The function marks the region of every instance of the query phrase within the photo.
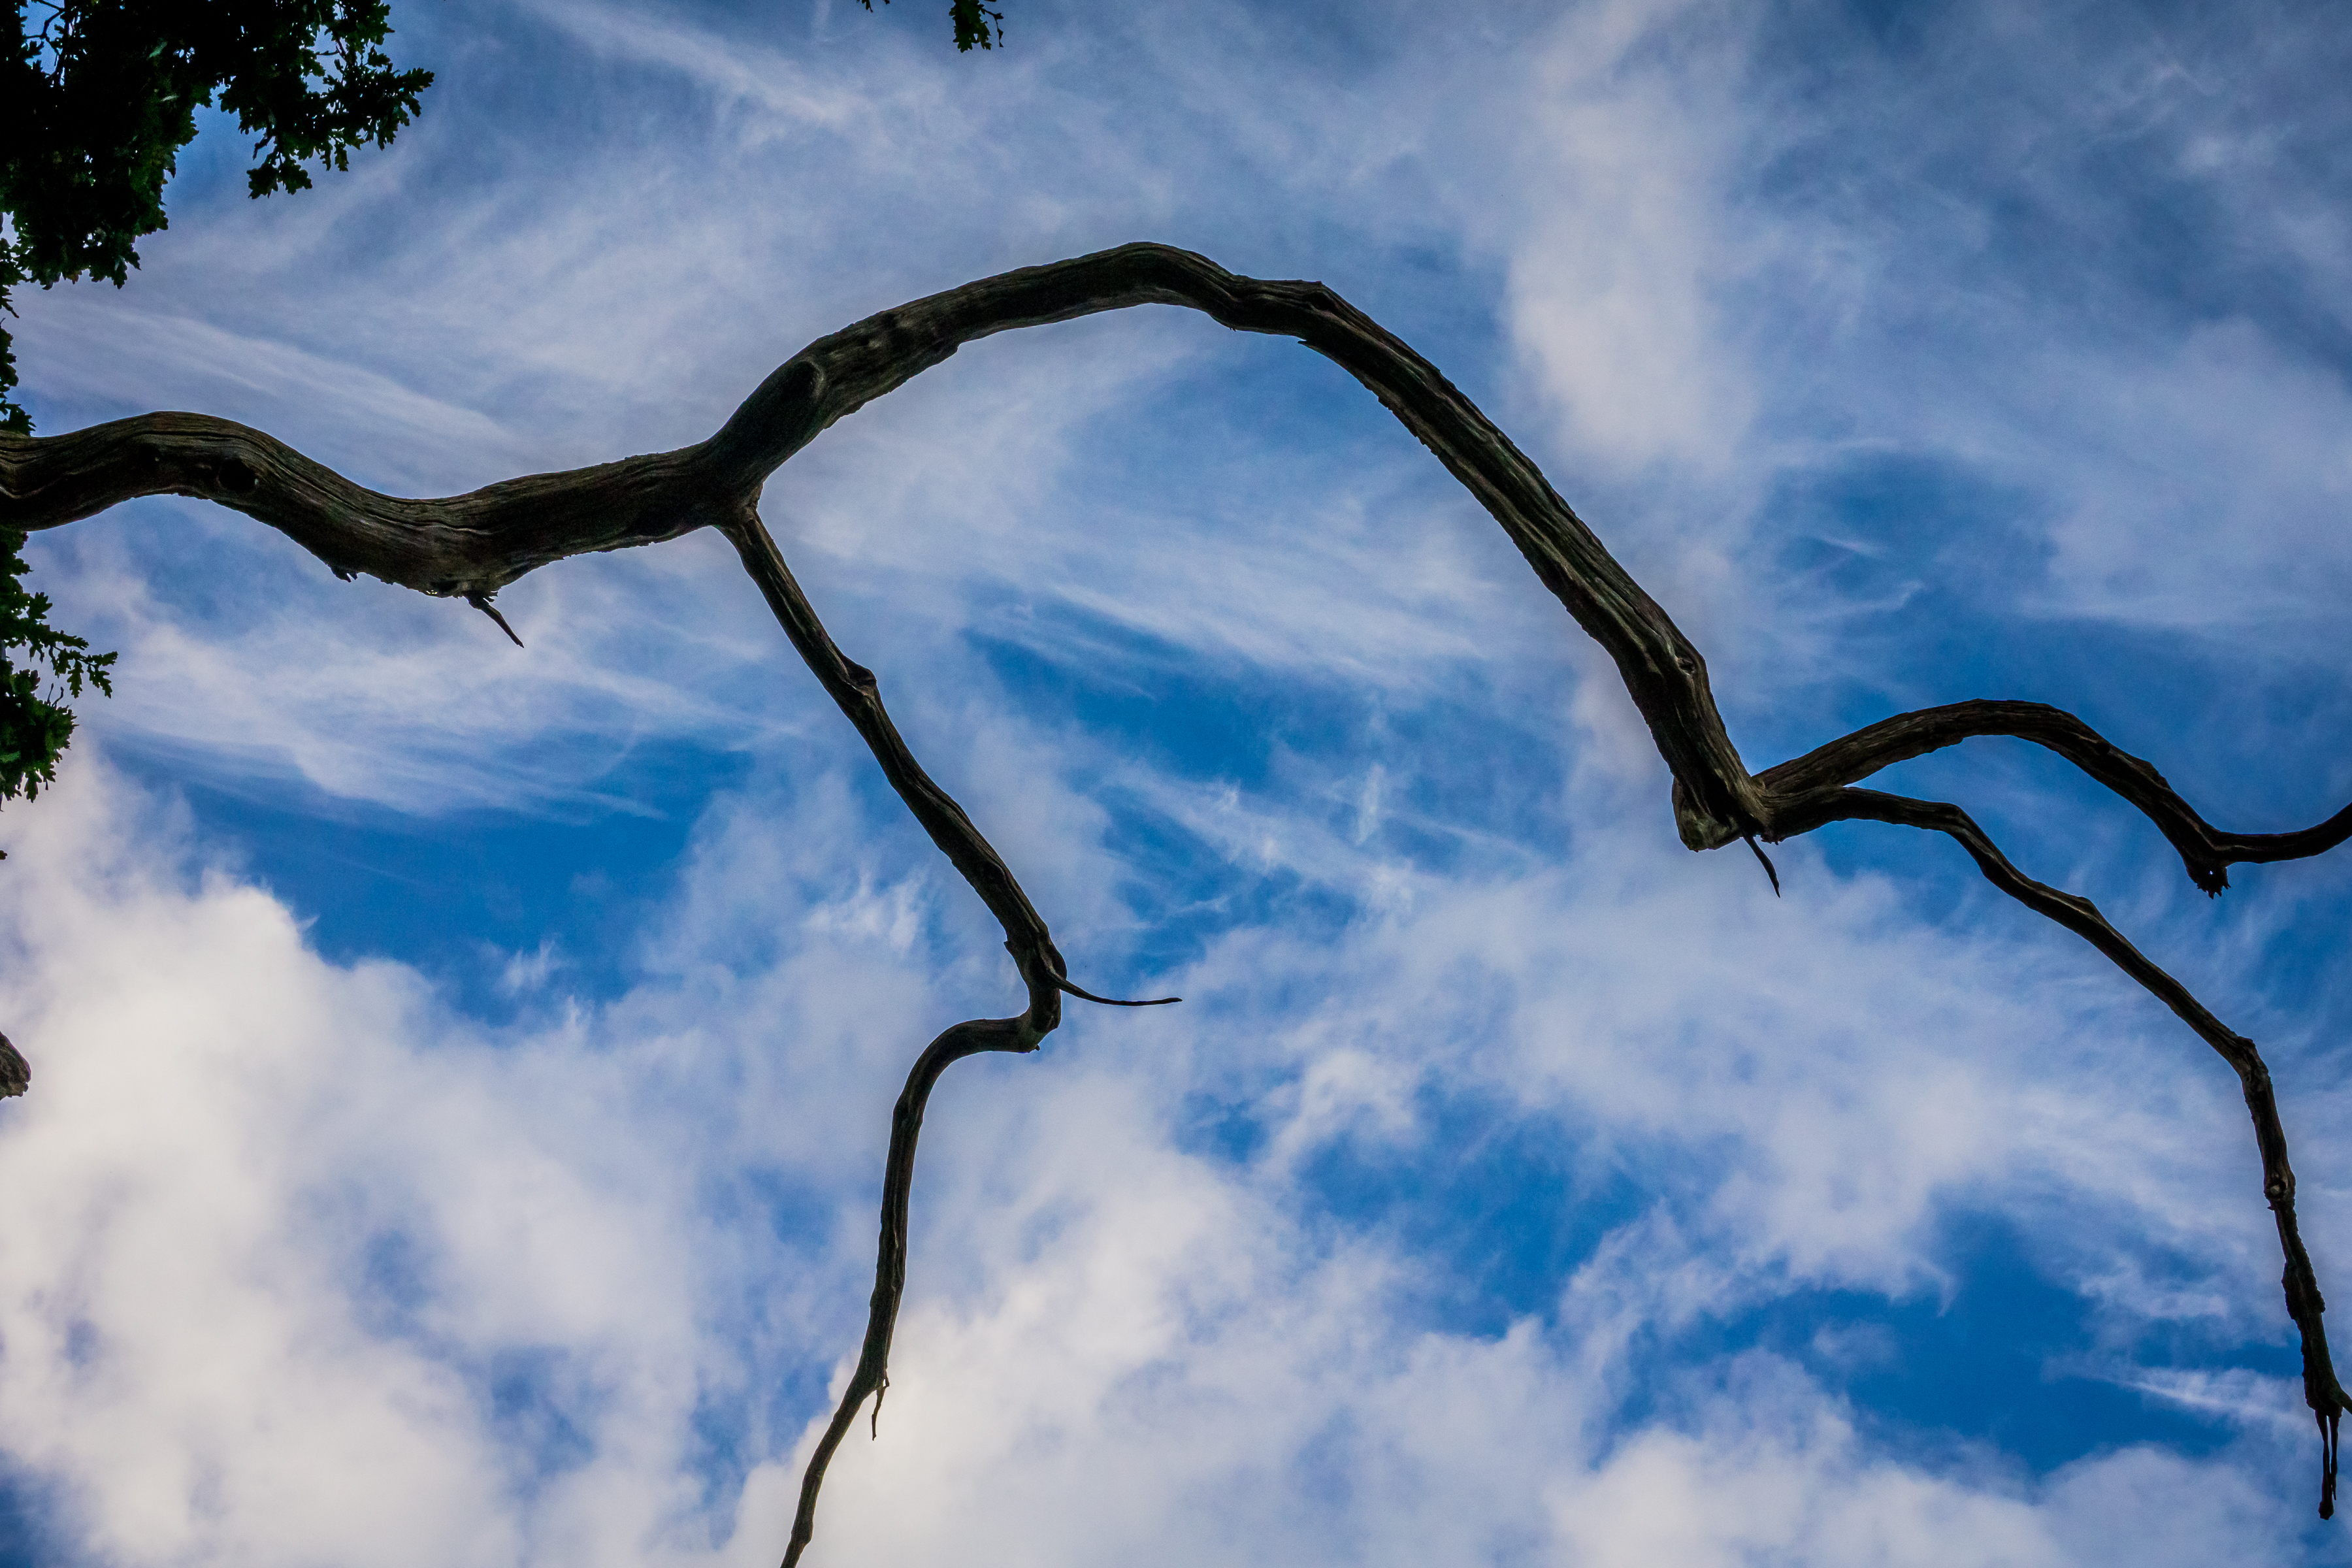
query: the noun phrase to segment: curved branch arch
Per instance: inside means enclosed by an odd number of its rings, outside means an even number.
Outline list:
[[[538,567],[578,554],[651,544],[709,526],[729,538],[796,650],[861,735],[901,800],[996,918],[1029,995],[1023,1015],[954,1025],[920,1054],[893,1115],[870,1324],[848,1386],[807,1468],[785,1563],[791,1568],[813,1539],[815,1503],[829,1458],[869,1394],[880,1402],[904,1278],[916,1142],[930,1090],[951,1062],[982,1051],[1032,1052],[1059,1023],[1063,994],[1105,1002],[1072,983],[1048,929],[1007,865],[959,805],[925,773],[892,724],[873,675],[835,646],[759,517],[756,504],[766,478],[834,423],[990,334],[1152,302],[1191,308],[1235,331],[1294,337],[1360,381],[1491,513],[1570,615],[1611,657],[1671,773],[1677,834],[1692,850],[1786,840],[1837,821],[1869,820],[1941,833],[1959,843],[1996,888],[2083,937],[2203,1037],[2240,1077],[2281,1242],[2287,1310],[2301,1334],[2305,1396],[2324,1440],[2320,1515],[2333,1515],[2337,1423],[2352,1404],[2332,1365],[2322,1322],[2324,1301],[2294,1218],[2294,1179],[2269,1073],[2252,1042],[2227,1028],[2178,981],[2138,952],[2088,900],[2026,878],[1960,807],[1851,787],[1890,764],[1972,738],[2007,735],[2047,747],[2147,816],[2177,848],[2194,884],[2212,895],[2226,888],[2228,866],[2309,858],[2352,837],[2352,806],[2301,832],[2242,835],[2212,827],[2155,769],[2064,710],[2032,702],[1977,700],[1892,716],[1756,774],[1748,771],[1720,719],[1701,654],[1509,438],[1427,360],[1320,282],[1250,279],[1174,247],[1140,243],[982,279],[883,311],[809,344],[765,379],[710,438],[691,447],[565,472],[517,478],[452,498],[407,500],[364,489],[265,433],[206,415],[155,412],[47,438],[0,435],[0,528],[45,531],[144,495],[174,494],[213,500],[275,527],[346,579],[360,574],[488,610],[497,591]]]

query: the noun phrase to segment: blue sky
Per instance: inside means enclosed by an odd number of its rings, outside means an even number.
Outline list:
[[[1355,383],[1302,349],[1155,307],[988,340],[835,428],[769,481],[762,512],[845,651],[876,669],[908,740],[1020,873],[1084,985],[1183,1005],[1076,1013],[1039,1056],[959,1065],[933,1100],[915,1205],[913,1271],[881,1427],[835,1462],[812,1563],[2336,1563],[2249,1125],[2224,1065],[2077,941],[1994,895],[1949,844],[1851,825],[1782,847],[1778,900],[1748,855],[1681,849],[1660,763],[1620,685],[1486,517]],[[1256,276],[1320,278],[1418,347],[1506,427],[1705,651],[1732,735],[1757,769],[1895,710],[1979,696],[2074,709],[2232,827],[2302,826],[2348,799],[2352,237],[2343,30],[2327,9],[2091,5],[1007,5],[1008,49],[957,58],[941,5],[517,4],[396,7],[397,55],[439,73],[419,124],[308,194],[247,203],[234,126],[194,144],[130,287],[76,285],[19,300],[26,401],[45,432],[160,407],[253,423],[377,488],[425,495],[696,441],[800,344],[879,308],[1005,268],[1151,237]],[[758,1565],[781,1556],[798,1474],[863,1328],[887,1110],[916,1050],[945,1024],[1019,1005],[996,931],[900,808],[715,538],[549,567],[501,596],[525,651],[463,605],[350,584],[240,515],[159,499],[36,538],[37,582],[121,666],[53,793],[0,814],[0,1023],[34,1060],[34,1092],[1,1107],[0,1352],[0,1563]],[[1963,803],[2032,874],[2091,896],[2272,1061],[2322,1284],[2352,1294],[2345,862],[2246,868],[2209,902],[2147,826],[2028,747],[1986,741],[1894,769],[1888,787]]]

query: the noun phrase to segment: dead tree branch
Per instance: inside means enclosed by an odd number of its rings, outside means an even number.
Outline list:
[[[868,1395],[880,1399],[904,1281],[915,1147],[929,1094],[949,1064],[982,1051],[1032,1052],[1058,1023],[1063,994],[1104,1002],[1072,984],[1045,921],[970,816],[919,766],[883,708],[875,677],[835,647],[755,511],[764,479],[829,426],[952,355],[961,345],[1002,331],[1153,302],[1195,309],[1233,330],[1294,337],[1361,381],[1491,513],[1575,621],[1609,653],[1671,773],[1677,833],[1696,851],[1745,840],[1772,872],[1761,847],[1841,820],[1871,820],[1943,833],[1961,845],[1997,888],[2084,938],[2169,1007],[2233,1068],[2244,1090],[2281,1242],[2288,1310],[2302,1336],[2305,1394],[2323,1433],[2322,1517],[2332,1514],[2337,1422],[2351,1405],[2328,1358],[2317,1279],[2295,1226],[2293,1173],[2269,1074],[2252,1043],[2225,1027],[2176,980],[2140,953],[2086,900],[2025,878],[1959,807],[1847,787],[1890,764],[1977,736],[2010,735],[2050,748],[2148,816],[2179,851],[2196,886],[2218,894],[2231,865],[2315,856],[2352,836],[2352,808],[2302,832],[2252,836],[2214,829],[2147,762],[2119,750],[2074,715],[2035,702],[1977,701],[1896,715],[1753,775],[1727,736],[1697,650],[1509,439],[1427,361],[1321,283],[1241,278],[1192,253],[1139,244],[979,280],[880,313],[810,344],[768,377],[710,438],[689,447],[563,473],[528,476],[448,499],[407,500],[365,489],[258,430],[198,414],[154,413],[42,439],[0,434],[0,527],[47,530],[146,494],[196,496],[247,513],[287,534],[345,579],[358,573],[485,609],[495,592],[538,567],[578,554],[651,543],[713,526],[729,537],[796,650],[865,740],[893,789],[1000,922],[1029,999],[1022,1016],[955,1025],[921,1053],[894,1111],[869,1327],[847,1388],[806,1472],[786,1563],[796,1563],[813,1537],[814,1505],[828,1461]]]
[[[2352,805],[2313,827],[2295,832],[2257,835],[2231,833],[2212,827],[2169,784],[2152,764],[2116,747],[2073,713],[2041,703],[1979,700],[1897,715],[1865,727],[1761,773],[1758,780],[1776,802],[1829,786],[1853,784],[1886,767],[1975,737],[2005,736],[2030,741],[2062,756],[2145,814],[2179,852],[2192,882],[2215,896],[2228,887],[2227,868],[2233,863],[2285,861],[2322,854],[2352,836]]]
[[[947,1067],[964,1057],[992,1051],[1026,1053],[1036,1050],[1043,1037],[1025,1015],[1020,1018],[971,1021],[954,1026],[933,1041],[919,1058],[894,1108],[885,1177],[877,1277],[869,1305],[869,1320],[860,1354],[835,1414],[806,1467],[784,1564],[796,1564],[813,1538],[817,1498],[830,1460],[868,1395],[874,1397],[877,1436],[880,1403],[888,1384],[887,1357],[906,1280],[908,1215],[917,1143],[929,1093]]]
[[[2331,1518],[2336,1482],[2336,1426],[2352,1403],[2336,1379],[2322,1321],[2325,1301],[2297,1225],[2294,1205],[2295,1183],[2271,1076],[2253,1042],[2224,1026],[2181,983],[2137,950],[2089,900],[2049,887],[2021,873],[1975,821],[1957,805],[1853,788],[1828,788],[1788,811],[1789,832],[1799,833],[1839,820],[1868,820],[1946,834],[1965,849],[1990,882],[2025,906],[2077,933],[2167,1006],[2212,1047],[2237,1074],[2254,1130],[2263,1169],[2263,1192],[2274,1217],[2284,1262],[2283,1284],[2288,1312],[2301,1334],[2305,1398],[2320,1427],[2324,1446],[2320,1516]]]

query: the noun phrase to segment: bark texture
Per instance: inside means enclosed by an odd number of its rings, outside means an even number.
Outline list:
[[[2252,1042],[2231,1030],[2114,928],[2090,901],[2026,878],[1960,807],[1852,787],[1887,765],[1978,736],[2014,736],[2049,748],[2149,817],[2179,852],[2195,886],[2218,895],[2231,865],[2311,857],[2352,837],[2352,806],[2302,832],[2250,835],[2214,828],[2146,762],[2118,749],[2075,716],[2035,702],[1971,701],[1891,717],[1756,774],[1747,770],[1717,712],[1700,653],[1505,435],[1421,355],[1319,282],[1254,280],[1165,245],[1139,244],[982,279],[877,314],[810,344],[767,378],[713,437],[693,447],[583,469],[513,479],[452,499],[403,500],[364,489],[260,431],[201,415],[161,412],[42,439],[0,435],[0,528],[56,528],[137,496],[171,493],[218,501],[281,531],[345,578],[359,573],[486,609],[498,590],[535,568],[572,555],[657,542],[709,525],[729,537],[793,647],[864,739],[910,812],[995,916],[1029,996],[1022,1016],[956,1024],[920,1054],[894,1111],[868,1331],[846,1391],[810,1463],[784,1563],[790,1568],[809,1546],[824,1470],[862,1405],[887,1389],[887,1354],[906,1279],[908,1223],[917,1141],[930,1091],[950,1064],[978,1052],[1032,1052],[1058,1022],[1064,994],[1104,1002],[1072,984],[1047,927],[1010,869],[957,803],[924,773],[888,719],[873,674],[836,647],[755,511],[765,478],[833,423],[952,355],[960,345],[1001,331],[1151,302],[1195,309],[1234,330],[1295,337],[1360,380],[1491,513],[1570,615],[1610,655],[1673,776],[1672,805],[1680,838],[1694,850],[1783,841],[1835,821],[1865,820],[1940,833],[1958,843],[1995,888],[2082,937],[2173,1011],[2230,1065],[2241,1082],[2282,1247],[2286,1307],[2302,1337],[2305,1395],[2322,1434],[2321,1516],[2333,1515],[2337,1422],[2349,1406],[2326,1345],[2321,1290],[2295,1224],[2294,1176],[2270,1075]],[[0,1038],[0,1079],[22,1088],[21,1060]]]
[[[21,1096],[28,1090],[30,1079],[30,1066],[5,1035],[0,1035],[0,1098]]]

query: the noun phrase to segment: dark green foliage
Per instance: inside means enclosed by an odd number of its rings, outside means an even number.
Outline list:
[[[0,311],[13,286],[96,277],[122,284],[140,237],[166,226],[162,197],[180,149],[194,137],[196,108],[217,105],[257,138],[249,182],[253,196],[310,186],[309,161],[345,169],[352,148],[388,142],[415,112],[430,72],[395,70],[381,47],[389,33],[388,0],[0,0],[14,29],[0,32],[0,206],[10,230],[0,241]],[[29,432],[26,412],[6,398],[16,379],[5,332],[0,332],[0,427]]]
[[[198,107],[218,107],[257,138],[248,187],[253,197],[310,186],[310,162],[345,170],[352,149],[387,143],[414,115],[431,72],[396,69],[382,47],[389,35],[389,0],[0,0],[0,320],[16,286],[100,278],[122,285],[142,237],[167,226],[163,195],[181,149],[194,137]],[[53,777],[75,721],[59,699],[89,684],[109,694],[112,654],[89,656],[87,642],[47,626],[48,598],[23,589],[22,534],[0,534],[0,802],[34,795]],[[993,48],[1002,39],[1002,13],[977,0],[950,0],[958,49]],[[30,415],[8,396],[18,382],[13,345],[0,324],[0,430],[30,435]]]
[[[55,763],[73,733],[74,718],[58,700],[69,692],[79,698],[86,683],[110,697],[110,669],[116,654],[91,655],[86,639],[53,629],[46,620],[51,603],[46,595],[27,594],[20,580],[27,567],[20,553],[26,535],[16,531],[0,531],[0,801],[37,795],[39,785],[55,782]],[[43,692],[45,665],[47,690]]]
[[[950,7],[957,47],[961,52],[975,48],[991,49],[1003,41],[1003,16],[1000,11],[988,7],[978,0],[951,0]],[[873,0],[860,0],[861,5],[870,12],[873,8]]]
[[[310,161],[343,170],[354,147],[388,142],[415,112],[431,73],[396,70],[381,47],[389,33],[388,0],[0,0],[0,315],[14,287],[96,277],[122,285],[142,237],[167,226],[162,195],[182,148],[195,136],[195,109],[216,105],[257,138],[248,183],[253,197],[310,185]],[[0,802],[34,795],[49,782],[75,724],[61,699],[89,684],[110,695],[112,655],[90,656],[86,641],[47,626],[48,598],[24,590],[23,534],[0,533]],[[12,342],[0,326],[0,430],[30,435],[30,415],[8,396],[18,382]]]

